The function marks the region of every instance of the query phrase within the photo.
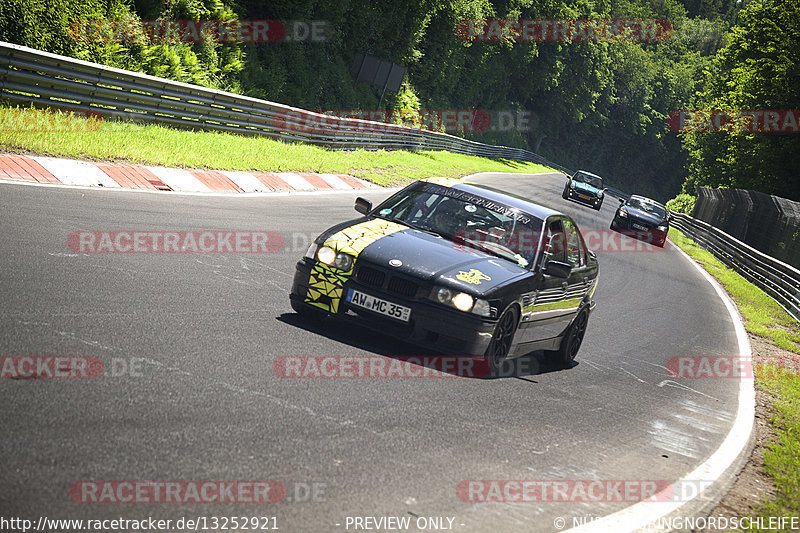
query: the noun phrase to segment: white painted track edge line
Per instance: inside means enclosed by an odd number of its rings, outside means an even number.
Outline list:
[[[714,481],[710,486],[686,501],[674,502],[640,502],[581,526],[565,530],[570,533],[589,532],[632,532],[644,529],[648,531],[669,531],[669,529],[661,529],[652,526],[689,503],[694,503],[704,494],[714,491],[715,485],[721,483],[720,478],[727,473],[733,475],[728,469],[744,454],[749,452],[754,429],[755,403],[755,379],[740,379],[737,414],[728,434],[716,451],[694,470],[675,482],[675,485],[699,480]],[[719,283],[700,265],[678,246],[672,245],[689,261],[712,286],[724,304],[732,320],[741,358],[752,358],[751,346],[740,313],[731,298]]]

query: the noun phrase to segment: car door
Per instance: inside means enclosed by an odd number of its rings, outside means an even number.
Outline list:
[[[588,257],[588,252],[577,225],[570,218],[566,217],[562,221],[565,236],[566,248],[566,262],[570,264],[572,268],[567,283],[567,289],[562,302],[564,309],[570,313],[569,321],[575,316],[585,295],[592,289],[596,277]]]
[[[544,273],[549,261],[568,262],[569,238],[574,236],[565,230],[575,231],[575,225],[565,216],[553,216],[546,221],[543,251],[538,267],[539,288],[534,293],[523,296],[523,321],[526,326],[523,342],[532,342],[557,337],[566,328],[575,312],[568,297],[577,287],[569,288],[581,279],[579,274],[564,278]],[[580,264],[579,256],[576,263]]]

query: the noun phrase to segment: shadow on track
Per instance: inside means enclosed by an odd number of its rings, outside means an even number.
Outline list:
[[[275,318],[284,323],[340,343],[406,364],[418,366],[459,377],[478,379],[492,379],[515,378],[534,383],[538,383],[532,376],[574,368],[578,363],[573,361],[568,369],[554,363],[541,351],[535,351],[522,356],[504,361],[499,369],[491,371],[488,364],[481,356],[457,356],[441,353],[391,337],[382,335],[364,326],[335,317],[328,317],[319,321],[306,320],[295,313],[285,313]]]

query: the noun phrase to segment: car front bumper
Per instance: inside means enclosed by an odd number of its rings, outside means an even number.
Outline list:
[[[589,194],[582,193],[572,188],[568,188],[568,198],[595,207],[602,202],[602,198]]]
[[[327,312],[334,316],[345,317],[384,334],[426,347],[435,351],[453,355],[474,356],[483,356],[490,342],[497,320],[455,310],[431,302],[401,297],[378,288],[360,283],[353,277],[341,282],[338,300]],[[348,303],[345,299],[350,288],[390,302],[411,308],[410,320],[406,322],[385,316]],[[302,258],[297,264],[290,296],[292,302],[313,309],[320,310],[319,306],[310,304],[308,298],[311,273],[317,262],[308,258]]]
[[[649,227],[645,224],[642,224],[636,220],[632,220],[628,217],[619,217],[615,215],[614,222],[615,229],[622,232],[627,235],[642,239],[648,242],[661,242],[667,237],[667,232],[662,231],[657,228]],[[632,224],[638,224],[642,227],[637,228]]]

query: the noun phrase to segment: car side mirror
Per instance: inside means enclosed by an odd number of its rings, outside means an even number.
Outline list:
[[[571,264],[565,262],[553,260],[549,260],[544,271],[545,274],[553,276],[560,278],[569,278],[572,268]]]
[[[361,197],[357,197],[355,201],[354,209],[358,212],[365,215],[369,213],[372,209],[372,202],[368,200]]]
[[[621,198],[617,199],[619,200],[620,206],[621,206],[625,204],[625,200]]]

